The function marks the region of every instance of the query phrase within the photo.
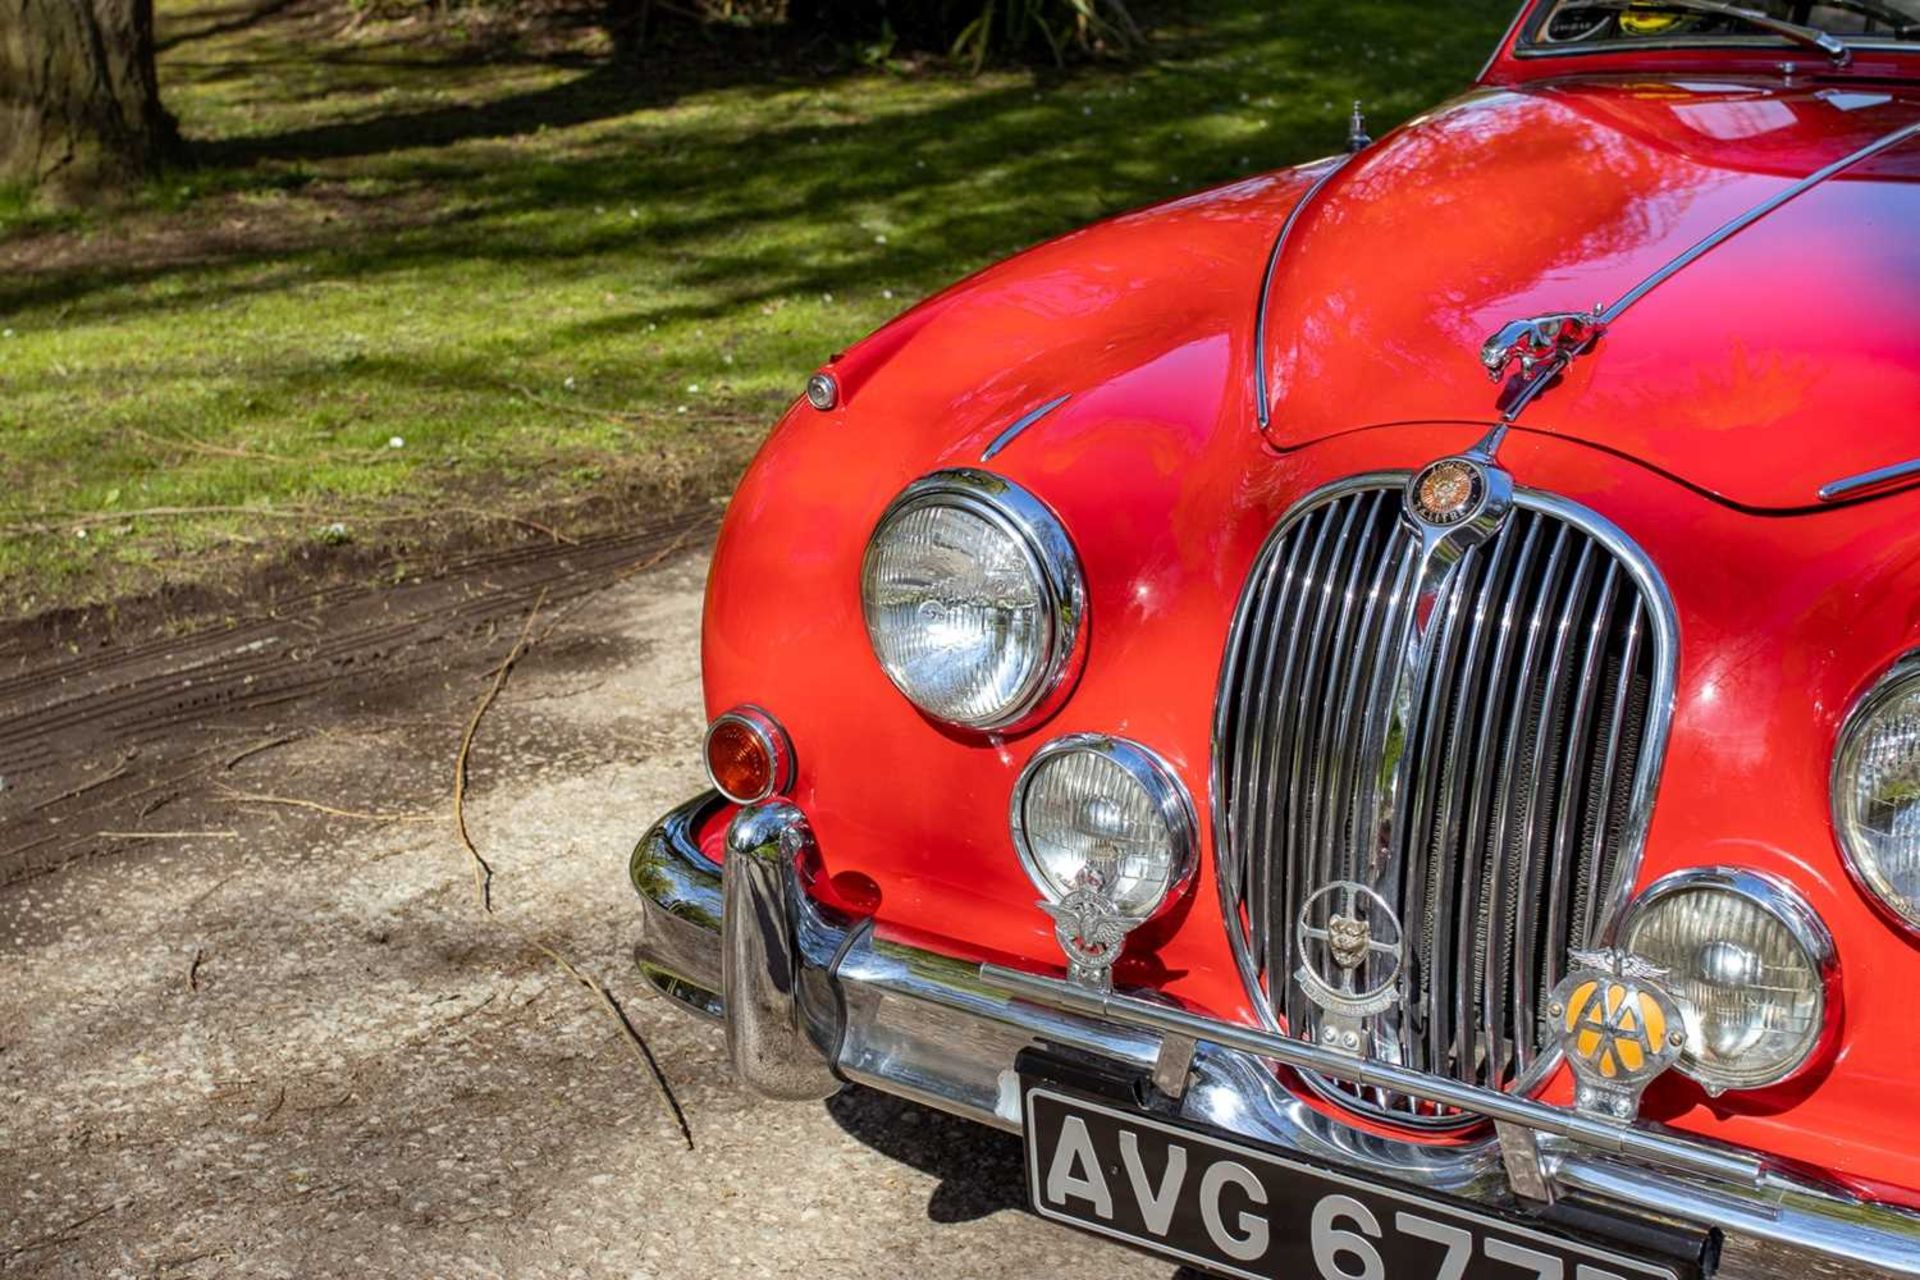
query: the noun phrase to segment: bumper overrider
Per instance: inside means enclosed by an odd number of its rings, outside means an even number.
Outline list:
[[[630,870],[643,904],[639,964],[655,987],[691,1010],[724,1021],[730,1059],[743,1084],[765,1096],[790,1100],[822,1099],[852,1081],[1007,1130],[1021,1129],[1021,1093],[1015,1058],[1029,1048],[1078,1055],[1145,1076],[1182,1119],[1244,1140],[1395,1183],[1508,1210],[1570,1196],[1649,1220],[1722,1232],[1721,1275],[1732,1277],[1920,1277],[1920,1214],[1859,1200],[1793,1176],[1743,1151],[1424,1075],[1184,1011],[1152,998],[1093,990],[1052,978],[954,958],[882,938],[869,921],[843,917],[812,900],[800,880],[814,841],[803,813],[777,799],[739,809],[729,825],[724,865],[705,856],[695,834],[727,801],[710,791],[668,813],[639,841]],[[1394,1140],[1348,1127],[1300,1101],[1275,1075],[1274,1064],[1385,1088],[1488,1117],[1495,1132],[1480,1142],[1448,1147]]]

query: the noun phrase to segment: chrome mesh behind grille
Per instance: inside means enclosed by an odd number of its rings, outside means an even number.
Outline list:
[[[1551,1063],[1542,1032],[1546,996],[1565,971],[1567,951],[1601,937],[1633,877],[1664,741],[1674,651],[1672,614],[1645,558],[1613,527],[1588,511],[1543,495],[1521,493],[1494,535],[1436,569],[1403,515],[1402,476],[1350,480],[1306,500],[1283,520],[1252,569],[1227,647],[1217,722],[1215,784],[1223,896],[1241,965],[1280,1023],[1311,1034],[1316,1012],[1293,980],[1293,923],[1307,894],[1339,879],[1370,885],[1395,907],[1406,936],[1399,1006],[1373,1019],[1375,1057],[1490,1087],[1530,1087]],[[1457,1121],[1401,1098],[1319,1081],[1345,1102],[1421,1126]],[[1380,979],[1369,959],[1358,986]]]

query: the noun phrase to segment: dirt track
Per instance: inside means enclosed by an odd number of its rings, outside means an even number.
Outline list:
[[[1171,1267],[1043,1224],[1023,1211],[1017,1145],[1000,1135],[856,1089],[818,1107],[758,1102],[727,1082],[718,1031],[678,1016],[634,978],[624,854],[648,819],[698,785],[697,611],[705,524],[581,548],[509,556],[447,579],[374,596],[342,595],[197,639],[57,658],[16,654],[0,688],[0,997],[0,1274],[98,1276],[1048,1276],[1168,1276]],[[471,758],[469,821],[495,872],[493,918],[476,909],[469,865],[449,823],[449,786],[462,730],[543,589],[536,641],[483,721]],[[661,1095],[604,1008],[534,944],[541,943],[608,985],[644,1036],[683,1107],[695,1141],[689,1151]],[[133,839],[107,831],[214,833]]]

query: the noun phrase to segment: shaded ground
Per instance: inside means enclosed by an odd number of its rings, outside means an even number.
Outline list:
[[[208,583],[243,601],[262,573],[338,547],[410,557],[512,537],[521,514],[581,538],[617,527],[620,509],[590,496],[672,503],[722,493],[767,425],[820,360],[912,302],[985,262],[1109,212],[1337,149],[1351,99],[1367,99],[1377,132],[1468,82],[1512,6],[1499,0],[1400,0],[1357,7],[1332,0],[1162,0],[1151,60],[1132,67],[995,71],[972,79],[930,64],[865,66],[845,51],[788,45],[772,34],[714,31],[617,66],[591,25],[482,30],[471,6],[447,5],[443,22],[379,23],[355,0],[160,0],[162,93],[203,162],[107,215],[52,214],[0,201],[0,616],[141,594],[159,584]]]
[[[165,630],[138,643],[104,643],[84,630],[64,631],[55,619],[0,636],[0,885],[142,842],[153,829],[225,828],[217,813],[205,819],[209,801],[253,790],[240,766],[334,731],[338,721],[372,715],[391,722],[421,697],[438,704],[457,678],[469,678],[497,660],[529,611],[539,603],[550,620],[591,594],[709,538],[718,513],[710,510],[579,543],[562,543],[540,536],[466,557],[442,571],[371,590],[347,580],[316,587],[294,579],[285,591],[258,599],[252,618],[177,636]],[[341,783],[364,796],[357,809],[389,811],[404,793],[389,778],[348,773]]]
[[[686,551],[589,596],[552,582],[536,638],[480,727],[471,763],[470,825],[495,869],[493,918],[476,909],[468,863],[448,820],[448,786],[462,731],[524,619],[525,592],[498,613],[494,637],[362,686],[360,700],[284,702],[275,726],[301,736],[180,783],[180,798],[149,816],[148,828],[233,832],[122,844],[0,890],[0,1275],[28,1276],[894,1276],[1169,1275],[1172,1268],[1041,1223],[1022,1211],[1018,1147],[1007,1137],[861,1090],[816,1107],[761,1103],[727,1082],[721,1036],[648,995],[629,965],[634,915],[624,857],[646,821],[699,786],[696,627],[703,555]],[[607,985],[647,1040],[688,1119],[693,1150],[608,1012],[538,947],[546,946]],[[92,706],[169,686],[168,673],[119,668],[125,679],[75,695]],[[253,743],[259,709],[228,703],[205,726],[225,742]],[[65,749],[106,762],[126,735],[99,718],[97,742],[71,727]],[[398,815],[386,821],[330,816],[290,801]],[[230,792],[279,795],[281,803],[239,801]]]

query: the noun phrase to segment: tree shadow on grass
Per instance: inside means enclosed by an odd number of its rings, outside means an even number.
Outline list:
[[[511,138],[544,130],[563,130],[637,112],[665,108],[692,94],[743,88],[767,95],[796,87],[825,87],[864,69],[836,55],[822,67],[802,66],[799,59],[812,44],[804,35],[781,28],[753,30],[717,27],[696,32],[678,31],[646,51],[618,57],[592,55],[573,47],[534,54],[501,50],[460,54],[394,53],[398,45],[300,49],[296,56],[305,64],[384,77],[496,66],[540,66],[584,72],[559,84],[483,102],[458,102],[233,139],[207,139],[196,146],[197,159],[210,167],[237,168],[272,161],[319,161],[373,157],[401,150],[451,147],[465,142]]]
[[[396,151],[447,147],[468,141],[506,139],[545,130],[565,129],[669,105],[686,91],[686,87],[639,75],[631,68],[601,64],[574,78],[547,88],[477,104],[458,103],[259,136],[199,141],[194,147],[197,162],[213,168],[240,168],[268,161],[320,161],[379,156]],[[566,66],[572,60],[540,59],[544,64]],[[377,64],[381,71],[393,70],[395,63],[383,60]],[[334,65],[347,65],[347,59],[329,58]]]
[[[659,56],[634,66],[598,62],[559,83],[481,103],[451,103],[258,136],[202,142],[209,183],[248,192],[293,189],[308,221],[260,217],[258,230],[189,238],[143,262],[89,254],[60,269],[13,272],[0,280],[0,314],[56,304],[72,320],[181,309],[322,281],[373,282],[389,274],[490,263],[517,272],[626,269],[669,298],[571,324],[564,335],[586,340],[670,320],[709,320],[762,303],[883,283],[910,293],[934,287],[976,265],[1119,208],[1324,153],[1338,145],[1347,95],[1384,101],[1383,123],[1427,105],[1471,76],[1473,55],[1500,19],[1491,3],[1438,15],[1406,2],[1385,18],[1322,0],[1283,20],[1215,3],[1260,37],[1275,72],[1234,77],[1176,66],[1192,49],[1176,41],[1163,47],[1163,65],[1128,73],[1086,72],[1059,94],[1027,81],[887,96],[897,82],[886,77],[870,102],[843,75],[805,75],[761,46],[729,45],[680,65]],[[773,116],[755,102],[798,89],[820,89],[851,105],[844,118]],[[1239,110],[1263,79],[1276,102],[1256,139],[1208,127],[1210,118]],[[659,110],[706,90],[729,90],[744,100],[690,115]],[[912,228],[883,247],[858,224],[876,213]],[[1405,57],[1366,59],[1372,41],[1406,38]],[[1218,47],[1242,34],[1227,24],[1196,41]],[[321,52],[315,56],[345,64],[358,55]]]
[[[208,19],[204,24],[184,29],[172,30],[156,41],[156,52],[164,54],[181,46],[247,30],[275,17],[298,4],[302,0],[251,0],[251,3],[238,3],[203,12],[202,16]]]

